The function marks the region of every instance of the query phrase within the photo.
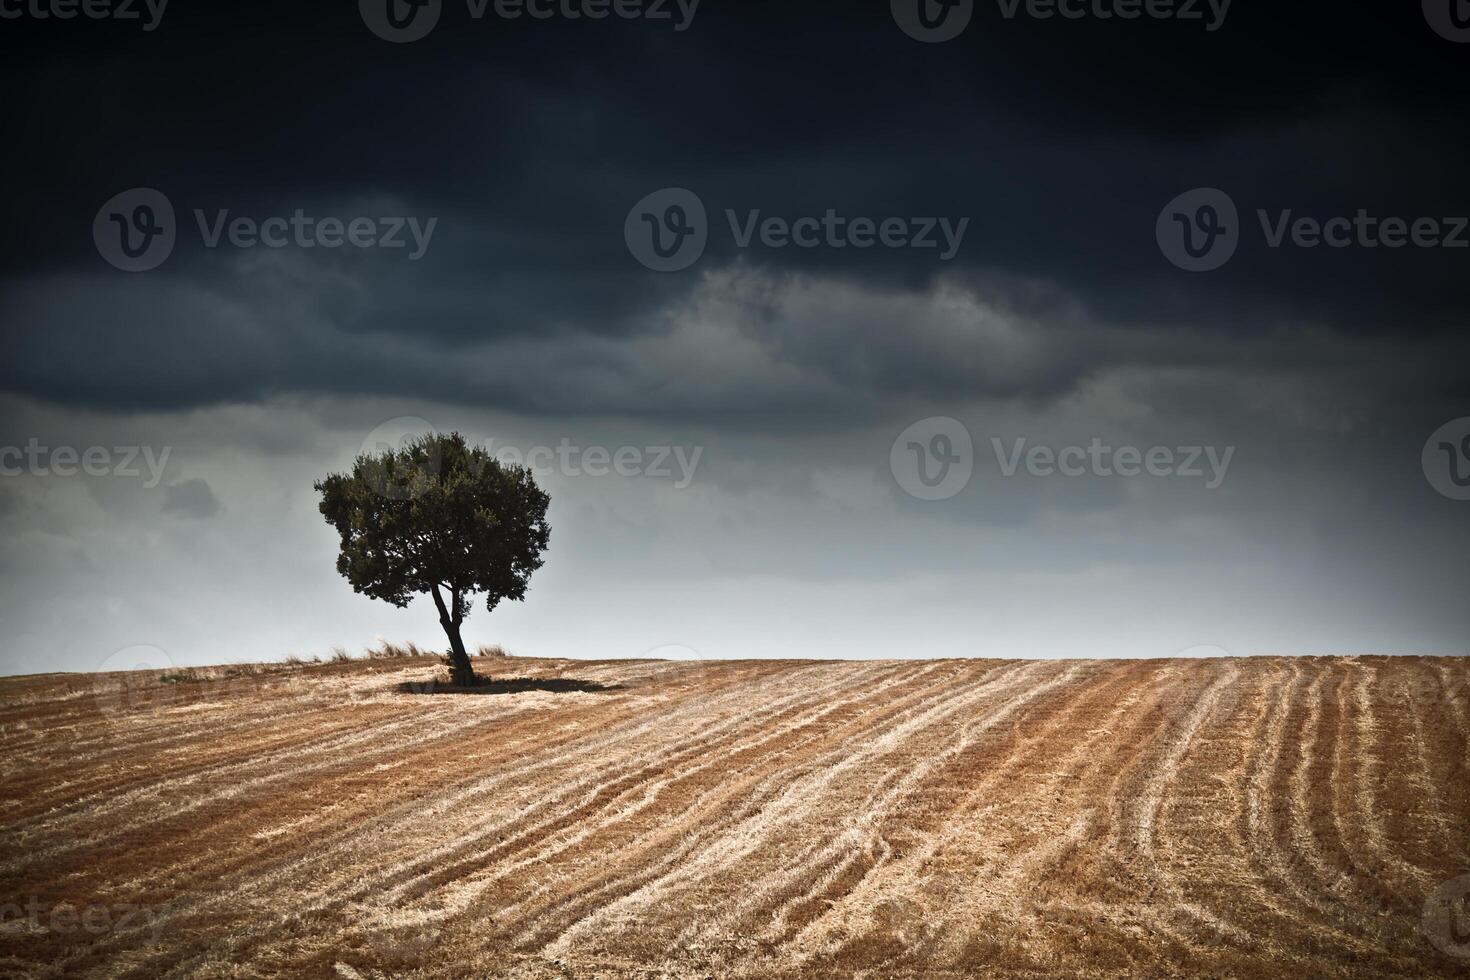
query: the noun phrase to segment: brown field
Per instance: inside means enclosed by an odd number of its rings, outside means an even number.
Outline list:
[[[476,661],[501,683],[481,694],[426,693],[412,685],[437,673],[433,660],[376,660],[189,675],[57,675],[1,680],[0,976],[132,977],[845,976],[1463,976],[1470,972],[1470,918],[1424,920],[1427,897],[1470,870],[1469,671],[1464,660],[1356,658],[1109,662],[574,662],[510,659]]]

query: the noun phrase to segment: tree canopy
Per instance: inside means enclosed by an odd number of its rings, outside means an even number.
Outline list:
[[[336,568],[358,592],[405,608],[418,593],[432,596],[450,644],[454,683],[469,686],[476,680],[459,630],[478,596],[492,612],[502,600],[523,600],[531,574],[541,567],[551,531],[545,517],[550,500],[527,468],[502,464],[482,447],[470,446],[460,434],[418,436],[399,449],[358,456],[350,474],[332,474],[314,485],[321,496],[320,511],[341,537]]]

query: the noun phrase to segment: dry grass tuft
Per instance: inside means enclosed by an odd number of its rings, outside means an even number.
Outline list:
[[[414,659],[435,656],[432,652],[422,650],[414,643],[395,644],[380,637],[377,641],[377,645],[368,649],[365,653],[368,659],[380,660],[387,659]]]

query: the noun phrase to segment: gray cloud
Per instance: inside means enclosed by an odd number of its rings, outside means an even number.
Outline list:
[[[711,3],[682,35],[636,23],[467,23],[391,51],[358,23],[355,8],[267,1],[242,7],[170,9],[167,27],[144,39],[18,23],[28,38],[3,64],[5,134],[26,151],[0,256],[0,444],[174,447],[162,491],[125,478],[18,477],[0,488],[0,621],[7,629],[3,668],[94,667],[123,646],[153,643],[180,661],[270,656],[393,635],[437,643],[432,613],[383,607],[354,596],[332,572],[333,537],[316,512],[311,480],[348,462],[376,426],[406,415],[510,445],[682,445],[705,449],[696,483],[678,492],[659,482],[552,477],[554,549],[527,602],[475,622],[484,637],[530,653],[621,656],[679,642],[708,655],[1165,653],[1209,643],[1237,652],[1464,652],[1467,531],[1462,508],[1430,491],[1418,464],[1426,434],[1470,410],[1463,251],[1268,249],[1254,231],[1228,267],[1200,276],[1174,269],[1153,240],[1158,209],[1195,185],[1226,188],[1251,229],[1257,208],[1307,215],[1463,215],[1470,137],[1462,123],[1463,51],[1433,36],[1413,3],[1387,11],[1330,4],[1238,5],[1215,35],[1167,24],[1003,21],[982,3],[971,31],[942,47],[913,44],[879,3]],[[1181,481],[1004,478],[987,455],[991,437],[1070,445],[1096,436],[1115,443],[1236,446],[1232,478],[1215,493]],[[952,263],[917,250],[736,248],[723,211],[845,215],[970,217],[963,249]],[[244,215],[415,215],[440,219],[428,252],[204,248],[192,209]],[[694,189],[715,221],[705,258],[681,274],[651,274],[629,256],[621,232],[629,206],[666,185]],[[97,206],[137,185],[164,190],[182,219],[178,248],[157,271],[127,275],[104,264],[89,236]],[[910,499],[887,467],[891,442],[909,423],[938,414],[962,420],[979,450],[971,486],[942,505]]]
[[[221,510],[221,505],[206,480],[195,478],[164,486],[164,498],[162,509],[165,513],[171,513],[198,519],[215,517]]]

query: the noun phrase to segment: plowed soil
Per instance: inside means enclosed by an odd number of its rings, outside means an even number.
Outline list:
[[[163,675],[54,675],[0,680],[0,976],[323,977],[1245,976],[1276,977],[1462,976],[1470,974],[1470,918],[1426,919],[1426,902],[1470,868],[1470,669],[1460,659],[1265,659],[1188,661],[590,662],[502,659],[476,661],[495,683],[472,695],[423,687],[440,670],[433,660],[385,660],[273,669],[225,680]]]

